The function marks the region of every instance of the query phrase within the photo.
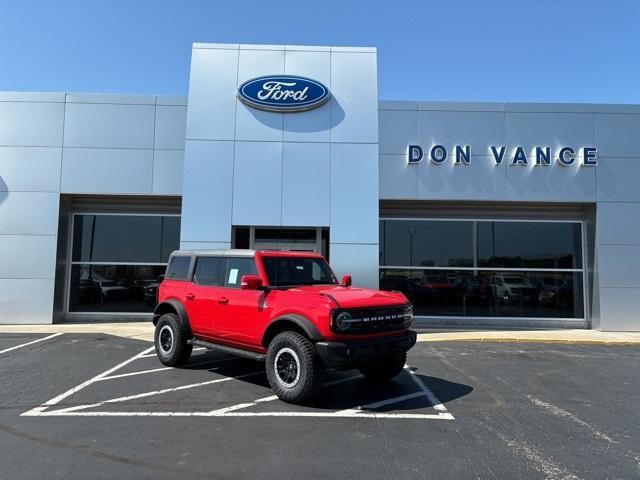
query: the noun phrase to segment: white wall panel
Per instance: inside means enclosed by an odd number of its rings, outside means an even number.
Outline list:
[[[227,249],[231,248],[231,242],[210,242],[188,241],[181,241],[180,248],[182,250],[210,250]]]
[[[231,240],[231,217],[233,182],[233,158],[234,146],[233,142],[217,141],[187,141],[185,151],[183,187],[181,228],[181,242],[199,241],[210,242],[226,242]]]
[[[271,141],[282,141],[283,135],[283,114],[259,110],[249,107],[238,101],[236,117],[236,140]],[[241,50],[239,54],[238,81],[238,86],[247,80],[259,76],[277,73],[284,71],[284,46],[282,50]]]
[[[135,148],[141,149],[148,148],[153,148],[154,128],[154,113],[155,107],[151,105],[92,104],[66,103],[64,142],[65,147]]]
[[[184,144],[186,124],[187,106],[168,106],[158,105],[156,108],[155,123],[154,148],[159,149],[184,149]]]
[[[282,193],[282,224],[294,226],[329,226],[330,220],[330,189],[326,187],[330,184],[330,145],[326,143],[283,143]]]
[[[381,154],[407,154],[407,146],[411,144],[421,144],[418,140],[418,112],[415,110],[379,110],[379,148]],[[430,145],[422,144],[423,148],[427,149]]]
[[[58,214],[59,206],[59,193],[31,192],[0,192],[0,234],[31,235],[57,235]]]
[[[90,148],[65,148],[63,152],[62,173],[62,192],[69,193],[126,194],[151,194],[152,188],[153,150]]]
[[[62,149],[58,147],[0,147],[0,191],[44,191],[57,192],[60,188],[60,177],[61,155]]]
[[[599,156],[640,157],[640,143],[637,141],[640,136],[640,115],[636,114],[595,114],[595,138]]]
[[[378,229],[378,150],[376,144],[331,144],[331,242],[340,243],[375,243],[379,242]]]
[[[600,300],[600,312],[601,324],[600,329],[606,331],[638,331],[640,328],[638,317],[638,300],[640,297],[640,288],[601,288],[599,292]]]
[[[378,143],[377,74],[377,64],[376,53],[346,53],[331,51],[331,84],[333,96],[331,100],[331,142],[337,142]]]
[[[639,186],[640,172],[640,157],[636,158],[600,158],[597,167],[597,201],[637,202],[640,202],[640,190]]]
[[[592,113],[512,113],[506,112],[507,145],[511,148],[518,146],[524,147],[527,154],[536,146],[551,146],[552,155],[556,155],[559,148],[566,146],[574,148],[576,152],[584,146],[594,146],[594,122]]]
[[[640,212],[640,203],[624,203],[600,202],[597,206],[597,222],[598,244],[633,244],[640,245]]]
[[[345,274],[352,274],[353,286],[368,288],[378,288],[379,280],[378,262],[379,256],[379,248],[378,244],[339,244],[331,243],[330,248],[330,262],[339,279]]]
[[[0,102],[0,146],[62,146],[62,140],[64,109],[64,103],[4,102]]]
[[[425,155],[429,154],[429,149],[436,144],[441,144],[451,153],[453,145],[470,145],[472,155],[490,155],[489,146],[493,145],[498,146],[506,144],[505,117],[503,112],[438,111],[437,111],[418,111],[418,139],[425,151]]]
[[[182,193],[183,181],[184,157],[184,150],[154,150],[153,181],[152,193],[155,195],[179,195]]]
[[[233,190],[233,211],[232,224],[237,225],[262,225],[271,226],[280,225],[282,220],[282,142],[236,142],[235,151]]]
[[[426,200],[441,200],[445,199],[452,200],[460,199],[477,200],[504,200],[506,196],[506,182],[507,168],[506,164],[497,165],[491,157],[471,155],[470,164],[456,164],[450,157],[444,164],[435,164],[426,158],[417,165],[418,171],[418,198]],[[450,155],[455,155],[455,152],[450,152]]]
[[[46,324],[52,322],[52,316],[54,285],[54,279],[0,279],[0,313],[0,323],[25,324]]]
[[[192,55],[189,89],[189,103],[187,117],[186,139],[233,140],[235,132],[235,122],[236,100],[235,93],[237,86],[238,58],[239,50],[193,48]]]
[[[418,199],[418,179],[419,165],[413,164],[408,164],[406,155],[397,155],[379,154],[379,194],[381,199]]]
[[[640,288],[640,245],[606,245],[600,244],[598,248],[599,272],[599,281],[601,287],[635,287]]]
[[[284,141],[311,142],[328,142],[330,138],[331,118],[331,111],[330,102],[318,108],[292,115],[284,115]],[[286,51],[284,70],[286,74],[302,76],[314,79],[322,83],[331,91],[331,55],[328,49],[324,52],[312,51]]]
[[[556,201],[579,202],[594,202],[596,198],[596,184],[595,180],[596,172],[594,167],[581,167],[578,163],[568,168],[553,162],[551,166],[519,165],[507,166],[506,170],[507,178],[507,196],[509,200],[526,201]]]
[[[0,278],[37,278],[42,279],[46,278],[53,279],[56,261],[56,254],[57,240],[56,236],[34,235],[0,235]]]

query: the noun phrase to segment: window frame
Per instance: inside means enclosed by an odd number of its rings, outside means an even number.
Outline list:
[[[225,257],[217,255],[196,255],[198,254],[192,256],[192,265],[190,279],[191,283],[203,287],[220,288],[224,287],[223,282],[223,278],[222,273],[226,264]],[[198,282],[196,278],[196,272],[197,266],[199,261],[208,258],[212,258],[220,260],[221,266],[219,273],[218,271],[217,285],[206,284]]]
[[[468,316],[416,315],[416,318],[429,318],[445,320],[477,320],[498,319],[502,321],[512,320],[517,321],[552,321],[585,322],[590,328],[590,313],[588,309],[588,294],[589,288],[587,270],[587,247],[586,243],[587,235],[585,219],[579,218],[556,218],[552,219],[519,217],[505,218],[485,216],[475,217],[473,215],[457,217],[435,216],[416,217],[392,216],[379,216],[379,221],[410,221],[493,222],[500,223],[504,222],[521,223],[572,223],[580,225],[580,243],[582,268],[534,268],[530,267],[514,268],[486,267],[432,267],[385,265],[381,264],[382,258],[380,254],[378,271],[400,269],[444,271],[448,270],[469,271],[534,272],[550,272],[581,273],[582,279],[583,317],[510,317]],[[478,249],[474,245],[474,250]]]
[[[229,260],[238,259],[245,259],[253,262],[255,273],[243,274],[244,275],[258,275],[257,263],[255,256],[236,256],[230,255],[228,256],[223,256],[223,266],[220,271],[221,279],[221,284],[219,288],[223,288],[231,290],[241,290],[241,279],[242,275],[238,278],[238,282],[237,286],[226,286],[227,268]]]

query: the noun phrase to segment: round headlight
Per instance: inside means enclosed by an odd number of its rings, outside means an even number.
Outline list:
[[[350,313],[346,312],[342,312],[337,315],[336,320],[336,326],[341,330],[346,330],[350,327],[351,323],[350,321],[352,318]]]

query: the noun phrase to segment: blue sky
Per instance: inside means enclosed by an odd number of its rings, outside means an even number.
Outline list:
[[[380,99],[491,101],[532,101],[640,103],[640,0],[519,0],[317,1],[116,0],[0,0],[0,90],[187,94],[191,43],[196,42],[378,46]]]

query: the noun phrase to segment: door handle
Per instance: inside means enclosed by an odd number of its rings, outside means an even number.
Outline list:
[[[191,293],[187,293],[186,295],[185,293],[185,298],[189,300],[193,300],[195,298],[195,294]]]
[[[229,303],[229,299],[226,297],[221,297],[218,299],[218,303],[223,304],[227,304]]]

